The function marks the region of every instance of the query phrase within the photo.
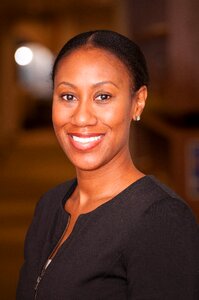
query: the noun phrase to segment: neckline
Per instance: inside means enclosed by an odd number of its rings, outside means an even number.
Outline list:
[[[116,195],[114,197],[98,206],[94,209],[90,211],[80,214],[78,218],[85,217],[94,214],[99,211],[107,207],[114,205],[114,204],[119,202],[124,196],[125,195],[134,190],[145,182],[153,177],[152,175],[144,175],[144,176],[133,182]],[[68,217],[72,215],[67,211],[65,209],[65,204],[74,191],[78,183],[77,178],[75,178],[71,181],[71,185],[70,185],[68,190],[64,196],[61,203],[62,212],[68,216]]]

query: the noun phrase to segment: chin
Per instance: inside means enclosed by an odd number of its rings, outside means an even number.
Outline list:
[[[95,162],[97,161],[93,162],[91,162],[85,161],[87,162],[76,163],[72,162],[76,169],[82,171],[92,171],[96,170],[100,168],[102,164]]]
[[[93,171],[98,169],[104,165],[106,160],[102,152],[98,151],[97,152],[95,151],[87,152],[87,153],[79,151],[71,151],[71,149],[66,149],[70,151],[68,151],[67,150],[62,148],[70,161],[74,166],[77,170],[86,171]]]

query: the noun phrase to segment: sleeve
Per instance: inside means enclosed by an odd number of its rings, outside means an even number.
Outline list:
[[[159,201],[152,205],[141,217],[133,233],[126,248],[126,262],[128,286],[128,299],[137,300],[179,300],[194,300],[199,299],[199,230],[194,218],[189,208],[183,202],[171,198]]]

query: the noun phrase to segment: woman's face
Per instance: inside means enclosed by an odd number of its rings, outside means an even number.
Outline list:
[[[118,158],[127,155],[128,149],[129,130],[134,110],[134,100],[132,94],[132,81],[128,73],[126,66],[116,57],[107,51],[95,48],[81,48],[71,53],[60,61],[56,73],[54,85],[53,104],[53,123],[55,132],[59,142],[65,153],[77,169],[85,170],[95,170],[107,164],[115,162]]]

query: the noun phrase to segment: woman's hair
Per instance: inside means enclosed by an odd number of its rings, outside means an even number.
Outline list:
[[[95,30],[97,31],[92,31],[81,33],[71,39],[63,46],[55,60],[54,65],[52,71],[52,77],[53,83],[55,77],[57,68],[60,61],[65,57],[75,50],[84,47],[88,47],[99,48],[108,51],[117,57],[127,68],[131,76],[134,83],[134,87],[136,92],[141,86],[145,85],[148,86],[149,81],[149,77],[145,58],[138,45],[132,41],[128,38],[116,32],[108,30]]]

